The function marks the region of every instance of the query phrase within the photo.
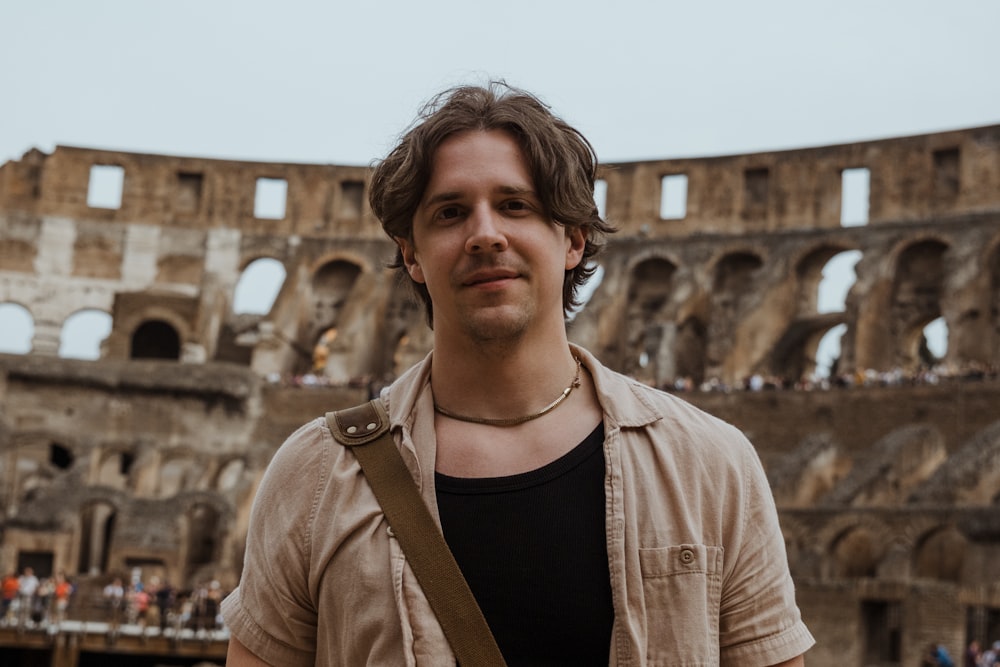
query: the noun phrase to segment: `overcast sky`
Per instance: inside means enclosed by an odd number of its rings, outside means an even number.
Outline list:
[[[57,144],[221,158],[364,165],[385,154],[425,100],[447,86],[496,78],[532,90],[591,139],[602,161],[705,156],[842,143],[1000,123],[1000,0],[847,0],[672,1],[512,0],[491,4],[443,0],[366,2],[229,0],[8,0],[0,4],[0,163],[18,158],[33,146],[49,153]]]
[[[171,0],[11,0],[0,4],[0,162],[18,158],[32,146],[49,152],[56,144],[241,159],[366,164],[385,153],[424,99],[454,83],[502,77],[539,95],[592,140],[602,161],[711,155],[810,146],[1000,123],[1000,3],[995,0],[735,1],[724,2],[511,0],[490,4],[460,1]]]

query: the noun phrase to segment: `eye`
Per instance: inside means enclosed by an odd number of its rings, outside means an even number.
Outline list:
[[[455,220],[461,216],[461,209],[457,206],[445,206],[438,210],[435,216],[436,220],[449,221]]]
[[[506,211],[516,214],[522,214],[530,212],[532,208],[528,201],[517,199],[505,201],[502,208]]]

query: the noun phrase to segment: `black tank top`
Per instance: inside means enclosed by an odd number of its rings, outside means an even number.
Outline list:
[[[464,479],[436,473],[437,498],[445,538],[472,590],[509,665],[608,665],[613,616],[605,525],[603,423],[578,446],[554,462],[533,471],[508,477]]]

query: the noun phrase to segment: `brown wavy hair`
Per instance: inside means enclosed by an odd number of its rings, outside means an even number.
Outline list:
[[[470,130],[501,130],[509,133],[519,144],[546,216],[562,226],[583,229],[586,240],[582,259],[576,267],[566,271],[563,287],[564,316],[580,305],[576,294],[597,268],[589,262],[603,249],[606,235],[614,232],[615,228],[600,217],[594,199],[597,158],[592,146],[580,132],[552,113],[549,107],[532,94],[498,81],[484,86],[460,86],[439,93],[425,105],[414,122],[386,158],[376,163],[369,191],[369,204],[389,237],[412,240],[412,222],[431,176],[434,155],[442,143],[455,134]],[[428,324],[433,325],[432,302],[425,286],[410,279],[410,283],[425,305]],[[397,250],[396,258],[390,266],[405,272],[401,251]]]

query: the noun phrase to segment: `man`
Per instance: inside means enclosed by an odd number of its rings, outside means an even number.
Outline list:
[[[31,620],[32,610],[35,600],[35,596],[38,591],[40,585],[40,581],[34,572],[32,567],[25,567],[18,581],[19,619],[18,624],[22,626]]]
[[[770,490],[752,446],[735,429],[672,397],[605,369],[589,352],[568,343],[565,318],[609,227],[599,216],[592,200],[596,159],[588,142],[531,95],[502,85],[451,90],[436,99],[373,174],[369,203],[398,248],[397,262],[423,299],[434,336],[434,352],[382,393],[397,444],[442,529],[509,665],[802,664],[801,654],[814,642],[799,618]],[[351,452],[334,442],[324,421],[316,420],[290,437],[273,459],[255,501],[241,585],[222,605],[232,635],[228,662],[233,665],[454,665],[451,650]]]

